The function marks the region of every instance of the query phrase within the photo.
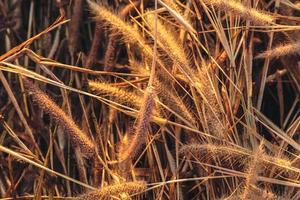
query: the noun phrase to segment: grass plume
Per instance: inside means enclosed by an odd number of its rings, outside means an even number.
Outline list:
[[[241,199],[244,200],[251,199],[251,191],[253,191],[252,188],[256,188],[257,178],[262,169],[262,163],[260,157],[264,152],[263,147],[263,142],[261,142],[261,143],[257,149],[255,151],[251,160],[248,164],[247,172],[245,183],[244,190],[241,196]]]
[[[190,63],[186,53],[185,54],[184,48],[179,41],[175,39],[174,33],[172,33],[170,29],[168,29],[158,18],[157,23],[157,38],[160,43],[159,43],[161,48],[165,50],[167,54],[172,60],[175,66],[188,78],[192,79],[193,75]],[[149,25],[152,32],[154,35],[154,26],[155,28],[154,19],[154,15],[152,14],[147,14],[146,16],[146,20]]]
[[[155,100],[154,102],[155,93],[154,88],[150,86],[148,86],[145,92],[143,101],[142,106],[138,114],[135,125],[134,126],[134,133],[131,140],[130,140],[126,151],[121,152],[119,156],[119,160],[121,161],[129,159],[134,159],[140,151],[140,150],[144,143],[145,145],[147,133],[150,120],[154,105]]]
[[[187,155],[190,153],[194,156],[201,160],[210,160],[214,158],[218,158],[224,162],[224,163],[231,160],[235,163],[239,163],[243,164],[249,162],[252,158],[253,152],[249,150],[240,148],[234,146],[226,145],[221,144],[221,145],[206,143],[208,144],[193,144],[183,145],[180,150],[181,153]],[[273,156],[267,154],[263,152],[261,152],[259,157],[260,161],[264,163],[264,165],[270,167],[275,165],[279,168],[288,170],[291,169],[292,171],[292,162],[285,158],[280,158]]]
[[[109,96],[115,101],[119,103],[128,105],[132,106],[137,109],[141,108],[143,104],[143,96],[140,95],[133,91],[126,90],[116,86],[111,85],[113,84],[104,83],[102,82],[89,80],[88,83],[90,89],[96,93],[99,93],[104,94]],[[153,113],[156,117],[161,115],[159,109],[159,108],[155,103],[155,108],[153,109]]]
[[[133,182],[127,182],[114,184],[107,186],[104,187],[96,191],[95,191],[88,193],[76,198],[76,200],[106,200],[110,199],[121,198],[121,196],[123,193],[127,193],[128,195],[132,195],[134,194],[143,192],[147,187],[146,183],[143,181],[135,181]]]
[[[218,101],[218,94],[216,94],[217,90],[214,87],[211,82],[210,74],[213,74],[210,67],[209,69],[206,64],[203,64],[202,68],[198,74],[196,85],[196,88],[198,92],[202,97],[204,104],[203,113],[206,120],[207,126],[209,133],[220,138],[224,138],[226,133],[224,122],[225,121],[224,116],[221,105]]]
[[[188,109],[185,103],[184,103],[182,99],[177,96],[176,93],[175,89],[173,89],[169,87],[164,83],[166,82],[161,82],[157,80],[155,82],[156,87],[158,91],[158,95],[161,101],[170,108],[177,113],[181,115],[184,119],[188,120],[191,124],[195,125],[198,123],[197,122],[193,114],[189,108]]]
[[[140,35],[138,30],[126,22],[116,14],[111,11],[104,6],[90,1],[88,1],[90,9],[94,13],[96,21],[97,20],[103,21],[106,24],[111,27],[114,32],[115,30],[117,34],[118,32],[123,37],[125,41],[131,44],[137,44],[142,50],[145,54],[147,56],[151,57],[152,55],[152,49],[145,43],[144,38]]]
[[[242,18],[250,20],[257,24],[270,24],[274,22],[274,17],[270,15],[259,10],[253,8],[249,8],[244,5],[236,0],[203,0],[203,2],[209,5],[210,4],[217,7],[219,9],[227,12],[231,12],[237,16],[241,16]]]
[[[288,55],[297,54],[300,50],[300,43],[291,43],[289,44],[281,45],[274,48],[266,51],[257,55],[255,58],[257,59],[260,58],[276,58]]]
[[[119,41],[119,37],[116,31],[114,31],[110,33],[108,41],[107,46],[105,53],[104,58],[105,71],[110,71],[113,67],[114,62],[115,58],[115,51]],[[134,9],[134,8],[138,3],[138,1],[137,1],[132,4],[131,3],[124,7],[119,13],[119,15],[120,19],[124,19],[129,12]]]
[[[95,152],[95,146],[94,144],[88,137],[75,123],[66,113],[43,92],[36,86],[30,81],[26,78],[23,78],[24,87],[28,92],[29,96],[31,96],[32,100],[46,113],[50,115],[52,119],[54,119],[59,126],[63,129],[66,134],[68,134],[71,139],[73,145],[80,148],[81,152],[87,156],[92,156]]]
[[[123,103],[125,103],[124,102],[128,104],[139,108],[142,104],[143,98],[135,93],[118,87],[113,86],[110,84],[97,81],[95,81],[89,80],[88,83],[90,89],[95,92],[109,95],[111,97],[118,102]]]

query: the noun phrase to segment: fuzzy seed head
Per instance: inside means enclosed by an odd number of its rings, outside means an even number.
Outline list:
[[[190,69],[190,63],[186,53],[185,54],[184,48],[175,37],[173,33],[158,19],[157,20],[157,29],[158,39],[160,43],[162,49],[164,49],[172,60],[173,62],[179,69],[183,74],[189,77],[193,77],[193,73]],[[154,36],[155,30],[155,18],[153,14],[147,14],[146,16],[146,20]]]
[[[263,143],[261,143],[258,148],[254,153],[249,163],[248,162],[248,166],[245,184],[243,194],[241,195],[241,199],[246,200],[250,198],[250,200],[252,188],[256,188],[257,178],[262,168],[262,162],[260,158],[261,155],[264,154],[263,145]]]
[[[126,193],[127,194],[126,196],[135,194],[143,192],[147,187],[146,182],[142,181],[135,181],[133,182],[127,182],[110,185],[102,188],[102,189],[88,193],[76,198],[78,200],[104,200],[113,199],[113,197],[117,198],[122,196]]]
[[[272,16],[263,12],[253,8],[249,8],[245,6],[241,3],[235,0],[203,0],[203,2],[207,4],[211,4],[215,6],[221,10],[223,10],[227,12],[231,12],[236,15],[246,19],[248,19],[252,21],[257,24],[269,24],[273,23],[274,19]]]
[[[148,86],[144,95],[142,106],[138,114],[136,122],[134,126],[134,133],[131,140],[129,145],[126,151],[120,153],[119,158],[122,161],[129,159],[133,159],[136,158],[136,157],[144,143],[146,142],[146,139],[148,128],[152,113],[155,103],[154,99],[155,95],[154,88],[150,86]]]
[[[151,48],[147,45],[143,38],[139,33],[139,31],[129,24],[128,24],[116,14],[111,11],[104,6],[96,3],[94,2],[88,1],[90,9],[95,16],[96,21],[102,21],[107,25],[111,27],[115,33],[120,33],[118,34],[122,35],[126,42],[130,43],[131,44],[137,44],[141,49],[145,55],[146,56],[151,57],[153,53]]]
[[[95,81],[93,81],[89,80],[88,83],[90,89],[96,92],[98,92],[110,95],[115,100],[119,102],[120,103],[124,103],[124,102],[139,108],[141,105],[143,100],[141,96],[138,95],[133,92],[113,86],[111,84]]]
[[[27,91],[32,98],[32,99],[45,113],[49,114],[51,118],[55,120],[58,125],[64,130],[64,132],[68,134],[71,139],[72,143],[77,147],[79,147],[81,151],[84,155],[89,156],[93,155],[95,151],[95,145],[88,137],[75,123],[62,109],[57,106],[57,104],[52,101],[49,97],[30,81],[28,79],[24,78],[23,77],[24,86]]]
[[[256,59],[259,58],[276,58],[288,55],[290,55],[298,53],[300,50],[300,43],[296,43],[292,44],[287,44],[278,46],[273,49],[269,50],[266,51],[260,54],[255,57]]]

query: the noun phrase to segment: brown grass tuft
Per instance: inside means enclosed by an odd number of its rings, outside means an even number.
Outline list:
[[[93,38],[92,44],[90,50],[90,51],[86,60],[85,64],[88,68],[95,63],[97,59],[97,55],[98,51],[101,41],[102,32],[103,32],[101,27],[101,23],[97,22],[95,28]]]
[[[70,36],[69,37],[69,50],[72,55],[74,55],[74,53],[76,53],[78,46],[78,41],[80,33],[80,25],[82,17],[82,5],[83,1],[81,0],[76,0],[78,1],[74,1],[73,11],[72,15],[71,20],[69,31]]]

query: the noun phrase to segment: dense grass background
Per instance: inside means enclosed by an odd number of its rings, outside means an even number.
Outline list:
[[[0,199],[188,199],[300,199],[299,182],[299,133],[300,115],[299,98],[300,68],[298,63],[300,46],[299,37],[299,18],[300,2],[293,0],[166,0],[162,1],[138,0],[91,1],[81,0],[0,0]]]

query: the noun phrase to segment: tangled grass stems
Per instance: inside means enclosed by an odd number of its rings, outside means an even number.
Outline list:
[[[299,98],[297,42],[290,44],[299,36],[298,11],[295,1],[263,0],[163,0],[145,1],[109,0],[71,1],[66,0],[44,1],[11,1],[0,1],[1,8],[0,31],[3,35],[1,52],[7,52],[2,56],[0,79],[4,87],[0,88],[0,113],[9,126],[2,130],[0,140],[7,149],[3,147],[0,156],[0,196],[6,199],[44,198],[70,199],[74,198],[91,199],[135,199],[137,194],[131,194],[131,189],[121,189],[133,182],[153,187],[137,190],[143,199],[170,199],[174,200],[189,199],[269,199],[299,199],[300,175],[298,156]],[[51,116],[45,107],[40,106],[28,86],[24,88],[19,75],[41,80],[46,84],[44,95],[59,88],[75,92],[75,98],[69,95],[59,96],[60,101],[67,102],[68,112],[61,114],[59,110]],[[73,125],[71,112],[82,129],[91,134],[90,140],[96,145],[96,154],[87,161],[82,159],[80,149],[70,136],[71,148],[64,139],[69,135],[68,120],[59,119],[68,113]],[[78,90],[87,80],[106,80],[96,87],[89,83],[89,91]],[[52,15],[58,13],[62,14],[59,19],[39,34],[52,21]],[[266,151],[256,149],[260,140],[265,140]],[[35,166],[42,170],[39,176],[32,176]],[[28,39],[14,48],[10,48],[25,37]],[[148,92],[146,86],[147,81],[150,88],[154,87],[156,92]],[[292,42],[275,46],[286,39]],[[42,118],[51,120],[49,127]],[[275,60],[268,59],[260,60],[254,58],[279,58]],[[61,102],[56,106],[66,111]],[[45,136],[40,132],[50,132],[50,137]],[[62,25],[70,20],[70,28]],[[14,23],[25,25],[15,29]],[[39,36],[48,32],[45,40]],[[27,138],[34,135],[34,141]],[[59,29],[49,32],[60,25]],[[93,190],[88,193],[84,188]],[[135,180],[144,180],[143,184]],[[283,73],[275,72],[282,69]],[[39,106],[39,112],[34,111]]]

